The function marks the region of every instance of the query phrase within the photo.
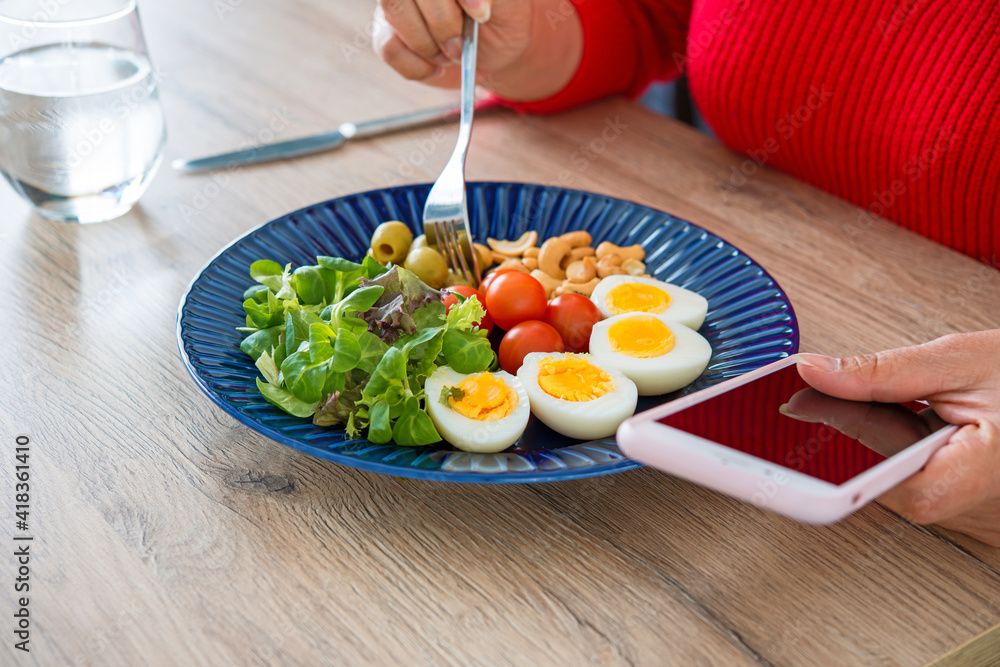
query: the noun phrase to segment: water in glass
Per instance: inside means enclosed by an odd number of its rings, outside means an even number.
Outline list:
[[[100,43],[48,44],[16,52],[0,60],[0,172],[44,217],[95,223],[116,217],[131,209],[157,168],[165,139],[165,127],[152,66],[144,54]]]

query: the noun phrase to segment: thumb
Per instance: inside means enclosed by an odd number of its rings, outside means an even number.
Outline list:
[[[460,0],[460,4],[469,16],[480,23],[485,23],[489,21],[491,13],[492,0]]]
[[[801,377],[814,388],[829,395],[849,400],[894,403],[927,398],[951,389],[954,377],[945,366],[947,362],[946,355],[937,354],[933,347],[936,341],[923,345],[896,349],[840,359],[807,353],[799,355],[798,368]]]

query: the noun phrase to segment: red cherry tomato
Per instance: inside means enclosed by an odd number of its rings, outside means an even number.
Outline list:
[[[498,268],[487,275],[485,277],[481,282],[478,290],[485,295],[490,284],[500,275],[513,271],[515,269],[507,268],[502,269]]]
[[[547,306],[545,289],[538,280],[527,274],[515,271],[499,275],[489,285],[486,292],[486,307],[493,321],[502,329],[510,330],[515,324],[529,320],[540,320],[544,317]]]
[[[485,308],[485,297],[481,292],[471,287],[461,285],[444,288],[444,291],[450,293],[445,296],[444,303],[446,307],[446,312],[450,312],[453,306],[458,304],[458,300],[453,294],[461,294],[467,298],[475,296],[481,305]],[[492,331],[493,327],[493,322],[488,313],[478,323],[479,328],[484,330],[488,333]]]
[[[503,337],[499,346],[499,359],[501,367],[508,373],[515,374],[522,364],[525,356],[532,352],[565,352],[563,341],[558,332],[551,326],[542,321],[530,320],[515,324]]]
[[[567,351],[578,353],[588,352],[591,333],[594,324],[602,319],[602,315],[594,303],[588,298],[580,294],[568,293],[557,297],[549,304],[543,321],[553,326],[563,339]]]

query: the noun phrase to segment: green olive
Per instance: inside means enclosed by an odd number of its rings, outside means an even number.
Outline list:
[[[415,274],[429,286],[435,289],[441,289],[448,277],[448,267],[444,258],[437,252],[427,247],[413,249],[406,257],[404,267]]]
[[[443,286],[446,287],[450,287],[460,285],[476,288],[477,286],[468,281],[460,274],[449,268],[448,274]]]
[[[436,245],[437,241],[435,232],[436,228],[432,225],[424,228],[424,232],[423,236],[425,237],[426,245]]]
[[[413,239],[412,231],[404,223],[397,221],[390,221],[380,224],[374,231],[371,241],[371,249],[376,260],[383,264],[390,262],[398,264],[406,258]]]
[[[418,248],[425,247],[433,247],[436,251],[436,247],[429,243],[426,234],[422,234],[415,237],[412,242],[410,246],[410,251]]]
[[[411,248],[425,246],[433,248],[444,256],[446,256],[447,250],[436,243],[436,237],[432,226],[425,229],[426,234],[416,238]],[[459,244],[471,269],[472,256],[467,235],[464,230],[458,230]],[[482,271],[483,260],[486,259],[489,265],[492,263],[492,255],[489,249],[484,246],[483,247],[487,254],[486,256],[480,255],[479,259]],[[421,244],[418,244],[417,239],[425,239]]]

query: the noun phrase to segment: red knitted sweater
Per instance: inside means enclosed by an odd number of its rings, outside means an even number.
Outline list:
[[[583,22],[584,46],[581,66],[566,88],[548,100],[512,106],[526,111],[551,112],[612,94],[638,95],[651,81],[675,78],[682,69],[688,73],[692,94],[705,120],[723,143],[755,162],[771,165],[862,207],[857,224],[846,226],[847,235],[860,234],[876,214],[991,265],[1000,266],[1000,4],[993,0],[972,0],[962,3],[931,0],[572,0]],[[556,31],[565,17],[554,14],[547,18]],[[742,174],[735,168],[729,179],[739,188]],[[746,161],[741,168],[752,173],[754,165]]]

